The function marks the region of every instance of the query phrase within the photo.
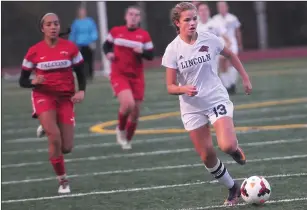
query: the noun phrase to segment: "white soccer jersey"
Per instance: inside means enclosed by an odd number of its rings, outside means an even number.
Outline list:
[[[204,25],[201,21],[198,21],[197,30],[197,32],[210,32],[214,34],[219,37],[220,37],[228,32],[227,31],[223,24],[221,24],[216,21],[210,18]]]
[[[195,96],[191,97],[185,94],[179,96],[180,104],[181,114],[194,113],[210,109],[219,102],[229,100],[228,94],[219,77],[213,67],[215,61],[215,57],[218,56],[224,47],[224,42],[219,38],[213,34],[208,32],[200,32],[197,39],[193,45],[187,44],[178,36],[167,46],[165,53],[162,59],[162,65],[168,68],[172,68],[177,70],[177,81],[180,86],[189,85],[195,85],[199,93]]]
[[[241,24],[236,16],[232,14],[228,13],[227,13],[225,17],[220,14],[218,14],[213,17],[213,20],[224,25],[227,31],[226,36],[230,39],[231,43],[231,47],[230,48],[234,53],[238,53],[238,44],[235,31],[238,28],[242,25]]]

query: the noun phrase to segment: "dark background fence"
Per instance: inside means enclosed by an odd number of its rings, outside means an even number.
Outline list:
[[[1,12],[2,30],[1,40],[2,42],[2,54],[1,52],[2,67],[6,67],[15,66],[20,64],[28,48],[40,40],[42,36],[39,30],[38,23],[40,16],[47,12],[54,12],[58,14],[61,20],[61,24],[63,30],[71,24],[75,17],[78,6],[80,6],[80,2],[24,2],[2,2]],[[267,2],[268,43],[270,48],[275,48],[307,45],[307,2]],[[176,34],[169,20],[169,12],[176,2],[166,2],[158,1],[156,2],[146,2],[146,13],[148,29],[151,35],[156,48],[156,54],[161,55],[169,42],[173,39]],[[257,29],[256,15],[253,2],[229,2],[231,14],[233,13],[238,17],[242,24],[243,43],[246,50],[258,48]],[[109,29],[114,26],[124,24],[123,16],[126,7],[137,2],[107,2],[107,9],[108,25]],[[87,2],[88,15],[94,18],[98,25],[98,20],[96,2]],[[96,58],[100,60],[101,50],[101,40],[97,42]],[[216,14],[215,2],[209,2],[213,15]]]

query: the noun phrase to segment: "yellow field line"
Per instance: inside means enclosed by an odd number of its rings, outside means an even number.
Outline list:
[[[235,110],[249,109],[273,106],[307,102],[307,98],[294,98],[296,99],[291,99],[267,101],[248,104],[243,104],[235,106]],[[260,126],[236,127],[237,132],[238,131],[261,130],[277,130],[281,129],[302,128],[306,128],[307,124],[291,124],[289,125],[282,125]],[[95,125],[90,128],[90,131],[96,133],[111,134],[115,134],[115,130],[106,129],[106,127],[112,126],[117,124],[117,120],[108,121],[100,124]],[[179,129],[147,129],[137,130],[135,134],[165,134],[180,133],[184,133],[187,131],[177,128]],[[139,121],[145,121],[161,119],[180,115],[180,112],[170,112],[168,113],[164,113],[151,115],[140,117]]]

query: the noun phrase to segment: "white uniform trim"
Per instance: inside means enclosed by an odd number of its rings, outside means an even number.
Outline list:
[[[23,59],[22,66],[23,68],[30,69],[34,68],[34,64],[26,59]]]
[[[77,55],[77,56],[74,57],[72,61],[73,66],[74,65],[78,64],[83,61],[83,58],[81,53],[79,51]]]

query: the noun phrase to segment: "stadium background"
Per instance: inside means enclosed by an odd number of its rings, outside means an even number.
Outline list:
[[[41,34],[38,27],[38,21],[40,16],[45,13],[51,11],[57,13],[61,19],[63,30],[70,25],[76,16],[76,11],[81,2],[8,2],[2,2],[2,37],[2,55],[2,68],[8,68],[20,65],[21,61],[29,46],[41,39]],[[268,37],[268,48],[280,48],[307,45],[307,2],[274,2],[268,1],[266,6]],[[173,39],[175,32],[169,20],[169,14],[171,7],[177,2],[155,2],[145,2],[146,25],[155,45],[156,55],[161,56],[167,44]],[[230,12],[236,15],[242,23],[242,30],[243,42],[245,50],[254,50],[258,48],[257,25],[256,14],[254,2],[251,1],[247,2],[229,2],[230,8]],[[117,25],[124,24],[123,16],[125,8],[130,5],[137,3],[132,1],[116,1],[106,3],[109,29]],[[98,24],[97,6],[96,2],[89,1],[85,3],[88,10],[88,15],[94,18]],[[216,14],[216,9],[215,2],[209,2],[210,7],[213,15]],[[96,60],[101,59],[101,47],[97,47],[96,50]],[[101,39],[97,44],[101,46]]]
[[[158,210],[225,209],[221,204],[227,193],[221,186],[212,181],[212,177],[204,168],[197,155],[180,119],[178,98],[167,94],[165,83],[165,69],[161,68],[159,59],[168,43],[174,37],[175,32],[169,21],[169,12],[175,2],[145,2],[146,24],[156,47],[157,60],[146,63],[147,67],[152,66],[151,70],[146,72],[146,95],[142,110],[142,118],[130,151],[124,151],[116,144],[114,132],[119,101],[114,97],[107,78],[97,77],[88,85],[85,100],[76,106],[76,129],[73,153],[66,156],[68,174],[71,184],[72,194],[65,198],[56,194],[57,183],[51,166],[48,161],[47,138],[36,138],[37,120],[33,120],[30,116],[32,112],[30,90],[19,87],[17,80],[19,76],[21,62],[29,46],[42,39],[38,27],[38,19],[43,13],[52,11],[58,13],[62,21],[62,29],[68,27],[74,19],[80,2],[40,2],[2,2],[1,8],[2,16],[2,55],[2,71],[15,76],[2,77],[1,138],[1,189],[2,208],[6,210],[99,210],[103,209],[112,210]],[[242,24],[242,32],[245,51],[240,56],[252,80],[254,92],[249,96],[245,95],[240,80],[237,94],[231,96],[235,109],[234,121],[239,141],[247,156],[248,164],[243,167],[237,164],[228,156],[217,150],[219,156],[237,181],[242,182],[246,176],[257,175],[266,176],[272,187],[272,194],[269,202],[260,208],[262,210],[307,210],[307,179],[306,154],[307,142],[306,134],[307,124],[307,85],[307,2],[266,2],[267,8],[268,49],[262,50],[258,49],[257,21],[254,2],[229,2],[231,12],[237,15]],[[135,2],[107,2],[108,28],[124,23],[123,18],[124,9]],[[88,14],[98,22],[96,2],[86,2]],[[96,70],[100,70],[101,49],[97,46],[96,55]],[[235,210],[260,210],[258,207],[241,205]],[[215,2],[209,2],[211,9],[216,12]],[[213,132],[214,145],[217,146]],[[101,45],[100,39],[96,46]]]

